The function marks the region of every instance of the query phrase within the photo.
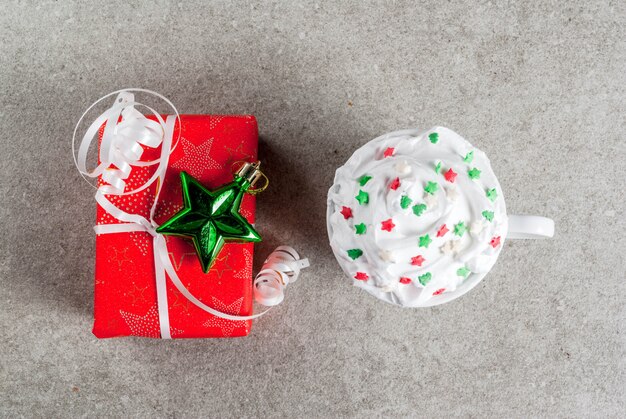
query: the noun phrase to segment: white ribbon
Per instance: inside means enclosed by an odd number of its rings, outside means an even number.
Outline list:
[[[72,140],[72,146],[75,163],[84,179],[101,176],[104,184],[97,188],[95,199],[104,210],[122,223],[97,225],[93,228],[97,234],[111,234],[143,231],[149,233],[153,238],[154,260],[157,294],[157,300],[161,337],[165,339],[171,339],[166,286],[166,274],[181,294],[199,308],[212,315],[234,321],[251,320],[265,314],[267,310],[256,315],[240,316],[223,313],[208,306],[196,298],[183,284],[177,275],[169,256],[165,237],[156,232],[157,225],[153,219],[167,168],[169,157],[178,142],[172,146],[174,126],[180,116],[174,105],[163,96],[153,91],[142,89],[124,89],[103,96],[86,110],[77,123]],[[137,214],[128,213],[120,209],[109,200],[106,195],[128,195],[144,190],[157,180],[157,188],[149,219]],[[113,105],[96,119],[87,130],[81,141],[77,156],[75,145],[77,131],[82,121],[90,110],[100,102],[117,93],[117,97]],[[255,295],[261,304],[274,305],[283,300],[282,287],[279,298],[270,288],[269,274],[262,270],[255,281]],[[163,100],[174,110],[175,115],[167,116],[165,121],[154,109],[134,101],[133,92],[142,92],[154,95]],[[282,286],[296,280],[300,269],[305,266],[294,263],[298,257],[296,251],[290,248],[295,257],[291,260],[285,257],[273,268],[282,280]],[[132,170],[131,166],[150,166],[158,165],[152,177],[142,185],[125,193],[126,181]],[[87,170],[87,154],[91,144],[97,137],[99,130],[104,125],[99,154],[100,164],[92,171]],[[147,162],[139,161],[144,150],[142,146],[154,148],[162,147],[159,159]],[[143,105],[155,116],[156,122],[147,118],[134,107]],[[267,278],[265,282],[259,283],[259,278]],[[281,268],[285,269],[283,273],[278,273]],[[291,278],[285,272],[292,274]]]
[[[297,252],[292,248],[288,246],[280,246],[268,256],[254,282],[254,292],[255,300],[259,303],[266,306],[274,306],[280,304],[284,298],[284,290],[289,283],[293,283],[297,280],[301,270],[310,266],[308,259],[301,259]]]

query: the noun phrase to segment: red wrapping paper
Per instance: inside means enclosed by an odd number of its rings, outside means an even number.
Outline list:
[[[160,337],[152,238],[147,232],[101,234],[96,237],[95,297],[93,334],[99,338],[130,336]],[[171,154],[166,175],[154,218],[160,225],[183,207],[179,173],[184,170],[210,189],[215,189],[233,180],[231,166],[236,160],[256,161],[258,138],[256,119],[252,116],[182,115],[174,131],[173,142],[178,138],[180,128],[180,140]],[[229,243],[224,246],[213,266],[207,274],[203,273],[192,243],[184,238],[167,235],[166,240],[171,261],[180,279],[190,292],[207,305],[225,313],[244,316],[252,314],[252,271],[253,243]],[[208,314],[186,299],[168,279],[167,286],[171,338],[228,337],[246,336],[250,331],[251,321],[231,321]],[[130,213],[136,213],[148,218],[156,189],[156,182],[145,190],[128,196],[109,196],[110,201],[119,208]],[[147,181],[154,172],[155,167],[133,167],[126,190],[134,189]],[[255,198],[245,194],[240,211],[250,223],[254,223]],[[120,223],[97,205],[97,224]],[[159,157],[159,149],[146,149],[141,160],[148,161]]]

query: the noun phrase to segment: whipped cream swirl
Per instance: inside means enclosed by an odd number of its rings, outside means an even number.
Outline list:
[[[482,279],[495,263],[504,243],[507,230],[506,208],[501,189],[486,155],[453,131],[441,126],[426,131],[412,130],[397,131],[378,137],[357,150],[345,164],[336,171],[335,181],[328,194],[328,229],[331,246],[342,268],[358,287],[385,301],[407,307],[431,306],[449,301],[468,291]]]

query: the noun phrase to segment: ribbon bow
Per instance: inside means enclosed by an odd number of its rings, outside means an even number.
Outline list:
[[[72,147],[75,164],[85,180],[101,176],[103,184],[97,188],[95,198],[100,206],[121,223],[97,225],[93,228],[97,234],[110,234],[142,231],[150,234],[153,238],[158,310],[161,338],[171,339],[166,285],[166,276],[170,279],[181,294],[199,308],[215,316],[234,321],[251,320],[265,314],[268,310],[255,315],[239,316],[223,313],[208,306],[196,298],[184,285],[178,276],[169,257],[165,237],[155,231],[159,225],[153,220],[170,155],[178,143],[172,144],[175,122],[181,118],[174,105],[165,97],[153,91],[142,89],[123,89],[104,96],[98,100],[85,111],[77,123],[72,140]],[[283,298],[283,290],[286,283],[295,281],[301,268],[308,266],[308,260],[303,261],[306,266],[294,265],[298,256],[294,249],[288,248],[292,260],[285,259],[283,264],[274,265],[270,273],[264,266],[254,283],[255,298],[260,303],[268,306],[278,304]],[[110,201],[106,195],[130,195],[145,189],[157,181],[155,198],[150,210],[149,218],[123,211]],[[80,143],[77,156],[75,145],[78,128],[89,111],[99,103],[113,95],[117,96],[112,106],[95,119],[86,131]],[[151,94],[165,101],[175,112],[164,119],[152,108],[134,101],[134,91]],[[124,191],[133,166],[143,167],[157,165],[155,172],[144,184],[130,191]],[[90,146],[104,125],[99,152],[99,165],[90,172],[87,168],[87,154]],[[140,161],[145,147],[156,148],[161,147],[160,158],[150,161]],[[147,108],[157,121],[149,119],[135,108],[139,106]],[[276,286],[273,281],[277,281],[279,276],[283,288]],[[277,260],[273,252],[267,262]],[[283,250],[279,247],[276,252]]]

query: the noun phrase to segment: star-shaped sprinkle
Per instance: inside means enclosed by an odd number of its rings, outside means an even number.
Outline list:
[[[393,255],[390,251],[383,249],[382,248],[379,252],[379,255],[380,257],[383,261],[392,263],[395,262],[395,259]]]
[[[424,286],[428,284],[432,278],[432,274],[429,272],[419,276],[418,279],[421,285]]]
[[[381,230],[391,232],[395,226],[391,218],[387,220],[386,220],[381,223]]]
[[[410,165],[408,164],[406,160],[404,160],[395,164],[395,169],[397,173],[404,175],[409,174],[412,170]]]
[[[464,222],[462,221],[461,221],[454,226],[454,234],[460,237],[462,237],[467,230],[467,228]]]
[[[390,147],[386,148],[383,154],[385,158],[390,157],[394,155],[395,149],[393,147]]]
[[[399,188],[400,184],[400,180],[397,176],[389,185],[389,188],[392,190],[396,190]]]
[[[425,193],[424,200],[428,208],[432,209],[431,210],[438,206],[438,198],[434,195],[426,194]]]
[[[359,181],[360,186],[365,186],[372,178],[373,177],[368,175],[364,175],[360,177],[358,183]]]
[[[420,266],[420,268],[425,260],[422,255],[418,255],[416,256],[411,258],[411,265],[418,266]]]
[[[496,200],[497,196],[497,192],[495,188],[494,188],[487,190],[486,193],[487,198],[492,202],[493,202]]]
[[[494,212],[492,211],[486,210],[482,212],[483,217],[490,222],[492,222],[494,217]]]
[[[485,221],[479,220],[477,221],[475,221],[470,224],[470,233],[474,234],[475,235],[479,234],[484,228],[485,227],[484,222]]]
[[[458,198],[459,195],[458,192],[457,188],[453,186],[446,188],[446,196],[451,202],[455,202]]]
[[[442,165],[442,162],[440,161],[438,161],[435,166],[435,171],[438,175],[440,173]]]
[[[449,170],[444,173],[444,176],[445,180],[451,183],[454,183],[457,173],[452,170],[454,169],[450,168]]]
[[[343,206],[341,211],[340,212],[346,220],[353,217],[352,209],[350,207],[344,206]]]
[[[423,247],[428,248],[428,247],[432,241],[432,240],[428,234],[425,235],[420,237],[419,238],[419,247]]]
[[[470,152],[466,154],[463,160],[464,162],[469,164],[470,163],[473,161],[474,155],[474,151],[470,151]]]
[[[438,133],[434,132],[430,134],[429,135],[429,139],[432,144],[436,144],[439,140],[439,136]]]
[[[361,249],[351,249],[347,251],[348,256],[353,260],[355,260],[361,256],[362,256],[363,252]]]
[[[429,181],[425,187],[424,186],[424,191],[429,194],[432,195],[438,190],[438,184],[435,182]]]
[[[443,288],[436,290],[433,294],[433,296],[436,296],[442,294],[444,291],[445,293],[445,288]]]
[[[424,204],[417,204],[412,207],[412,209],[414,214],[418,216],[420,216],[427,208],[428,207]]]
[[[468,276],[471,271],[466,267],[464,266],[460,268],[456,272],[458,276],[464,277],[464,278]]]
[[[459,245],[459,241],[457,240],[448,240],[444,245],[440,247],[440,251],[444,254],[447,255],[451,255],[455,254],[458,250]]]
[[[360,272],[356,272],[356,276],[355,274],[354,278],[361,281],[367,281],[369,278],[370,277],[366,274],[368,273]]]
[[[400,203],[401,208],[403,209],[407,209],[411,204],[413,202],[412,199],[405,195],[404,194],[401,198]]]
[[[369,201],[369,195],[368,193],[361,190],[359,190],[359,192],[357,196],[355,197],[357,201],[358,201],[360,205],[364,205],[368,203]]]
[[[480,170],[476,168],[472,168],[472,169],[468,171],[468,175],[470,179],[475,180],[480,178],[481,172]]]
[[[494,236],[489,243],[494,249],[500,245],[501,241],[501,237],[499,236]]]
[[[356,233],[356,234],[361,235],[365,234],[366,232],[366,225],[363,223],[358,224],[354,225]]]
[[[443,237],[449,230],[446,225],[447,224],[443,224],[438,230],[436,234],[436,237]]]
[[[401,277],[399,281],[402,284],[409,284],[413,281],[410,278],[406,277]]]

